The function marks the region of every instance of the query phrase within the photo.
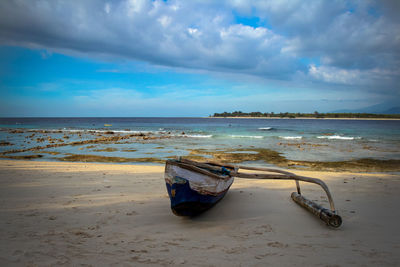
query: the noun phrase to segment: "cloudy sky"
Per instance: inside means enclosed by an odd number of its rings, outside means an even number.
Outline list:
[[[382,103],[389,107],[400,104],[400,1],[344,0],[307,1],[299,0],[254,1],[236,0],[169,0],[165,1],[127,0],[112,1],[108,0],[1,0],[0,5],[0,116],[207,116],[216,112],[240,110],[270,112],[324,112],[347,109],[359,109]]]

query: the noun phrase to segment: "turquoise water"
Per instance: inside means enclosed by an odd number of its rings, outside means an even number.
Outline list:
[[[48,148],[35,152],[55,152],[59,154],[39,153],[44,156],[41,160],[55,159],[70,154],[85,154],[105,156],[137,158],[152,157],[163,159],[173,156],[183,156],[188,154],[191,149],[199,149],[214,150],[267,148],[280,152],[289,159],[300,160],[335,161],[363,158],[388,159],[400,159],[400,121],[376,120],[332,120],[310,119],[236,119],[214,118],[0,118],[0,152],[18,149],[23,149],[50,144],[47,138],[58,139],[68,136],[63,143],[93,139],[101,135],[106,136],[105,131],[113,131],[115,135],[124,135],[141,133],[153,137],[151,140],[137,140],[131,139],[121,142],[107,144],[63,146]],[[32,151],[9,154],[12,155],[31,155]],[[45,138],[43,142],[36,142],[37,138]],[[96,151],[109,148],[109,151]],[[38,131],[48,131],[43,133]]]

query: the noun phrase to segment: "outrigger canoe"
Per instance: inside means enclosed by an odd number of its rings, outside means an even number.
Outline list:
[[[244,166],[237,166],[212,162],[205,163],[179,158],[175,160],[166,160],[165,175],[166,186],[171,203],[171,209],[174,214],[180,216],[196,216],[211,208],[223,198],[233,183],[235,177],[250,179],[269,179],[292,180],[296,181],[297,192],[292,192],[291,197],[295,202],[309,211],[318,217],[328,225],[337,228],[342,224],[342,220],[335,209],[334,203],[330,192],[327,186],[323,181],[319,179],[301,176],[288,172],[276,169]],[[318,204],[304,197],[301,193],[299,181],[317,184],[322,187],[328,198],[330,205],[330,209],[325,208]],[[261,172],[263,173],[248,173],[240,172],[241,169]]]
[[[188,160],[180,159],[176,160],[167,160],[165,170],[165,178],[167,189],[171,202],[171,208],[174,214],[181,216],[195,216],[209,209],[224,197],[234,180],[234,176],[230,175],[233,170],[230,166],[226,167],[216,164],[209,163],[205,164]]]

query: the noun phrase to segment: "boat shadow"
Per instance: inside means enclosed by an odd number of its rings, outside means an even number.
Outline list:
[[[285,213],[281,210],[285,210],[288,214],[293,211],[296,212],[296,205],[290,200],[290,194],[288,190],[270,190],[263,188],[249,187],[247,188],[231,189],[222,200],[221,200],[213,207],[209,210],[196,216],[187,218],[191,221],[198,222],[214,222],[219,221],[221,222],[257,218],[267,216],[273,213]]]

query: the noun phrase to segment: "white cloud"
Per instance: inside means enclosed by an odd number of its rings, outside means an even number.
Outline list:
[[[149,5],[149,1],[145,0],[127,0],[126,2],[128,9],[128,13],[140,13],[145,9],[147,9]]]
[[[120,58],[137,60],[165,66],[244,75],[251,75],[269,79],[294,80],[302,72],[304,77],[329,83],[353,84],[362,78],[371,83],[394,85],[399,83],[399,74],[394,71],[400,69],[400,21],[393,10],[400,10],[394,1],[347,1],[343,0],[327,1],[320,0],[310,1],[293,0],[289,1],[248,1],[240,0],[210,1],[155,0],[87,1],[33,0],[31,1],[0,1],[0,43],[43,48],[50,50],[73,51],[96,57],[100,54]],[[257,16],[267,24],[255,27],[237,23],[233,12],[243,16]],[[311,67],[300,61],[305,58],[318,58],[320,63]]]
[[[197,33],[198,33],[198,29],[194,28],[188,28],[188,30],[189,34],[194,35]]]
[[[330,83],[353,84],[358,84],[363,81],[360,79],[361,73],[359,70],[351,70],[339,69],[334,67],[330,67],[324,66],[317,67],[314,65],[310,65],[309,70],[309,75],[314,78],[318,80]]]
[[[110,3],[105,3],[104,7],[104,11],[108,14],[109,14],[111,10],[111,6]]]
[[[168,27],[171,23],[172,20],[171,17],[167,16],[163,16],[159,18],[158,19],[158,20],[163,27]]]

